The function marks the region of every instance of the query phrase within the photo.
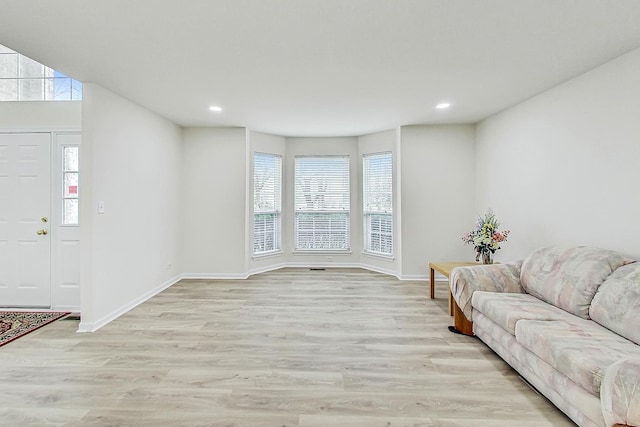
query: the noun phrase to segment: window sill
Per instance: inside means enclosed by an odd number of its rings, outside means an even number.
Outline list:
[[[256,260],[270,258],[282,255],[283,254],[282,250],[275,250],[277,251],[273,251],[257,254],[253,254],[252,256],[252,260]]]
[[[362,254],[365,256],[375,258],[381,259],[387,261],[394,261],[395,259],[396,258],[392,255],[388,255],[371,252],[364,251]]]

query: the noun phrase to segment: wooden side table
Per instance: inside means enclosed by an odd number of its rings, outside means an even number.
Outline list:
[[[457,267],[479,265],[482,263],[474,262],[429,262],[430,274],[430,297],[432,300],[435,296],[435,271],[439,272],[447,278],[449,278],[452,270]],[[454,317],[454,327],[456,331],[466,335],[473,335],[473,322],[467,320],[455,301],[452,296],[450,288],[449,289],[448,303],[449,305],[449,315]]]

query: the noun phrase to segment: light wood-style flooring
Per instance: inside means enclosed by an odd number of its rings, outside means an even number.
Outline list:
[[[58,321],[0,348],[0,426],[385,426],[516,426],[520,427],[569,426],[575,425],[543,397],[530,389],[507,364],[476,338],[450,334],[446,284],[437,285],[436,300],[429,299],[427,282],[404,282],[388,276],[359,269],[330,269],[322,272],[305,269],[284,269],[237,281],[182,281],[92,334],[77,334],[77,320]]]

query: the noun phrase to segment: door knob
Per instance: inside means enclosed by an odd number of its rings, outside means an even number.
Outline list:
[[[46,235],[48,234],[48,230],[46,229],[39,229],[41,230],[37,230],[37,235]]]

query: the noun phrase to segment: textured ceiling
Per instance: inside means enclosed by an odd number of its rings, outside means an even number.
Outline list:
[[[246,126],[253,130],[292,136],[358,135],[410,124],[475,122],[530,97],[640,46],[640,1],[570,0],[241,0],[113,0],[105,1],[69,0],[0,0],[0,43],[82,81],[96,83],[183,126]],[[450,101],[452,107],[444,112],[433,108],[439,102]],[[225,108],[221,113],[212,113],[206,108],[214,103]]]

